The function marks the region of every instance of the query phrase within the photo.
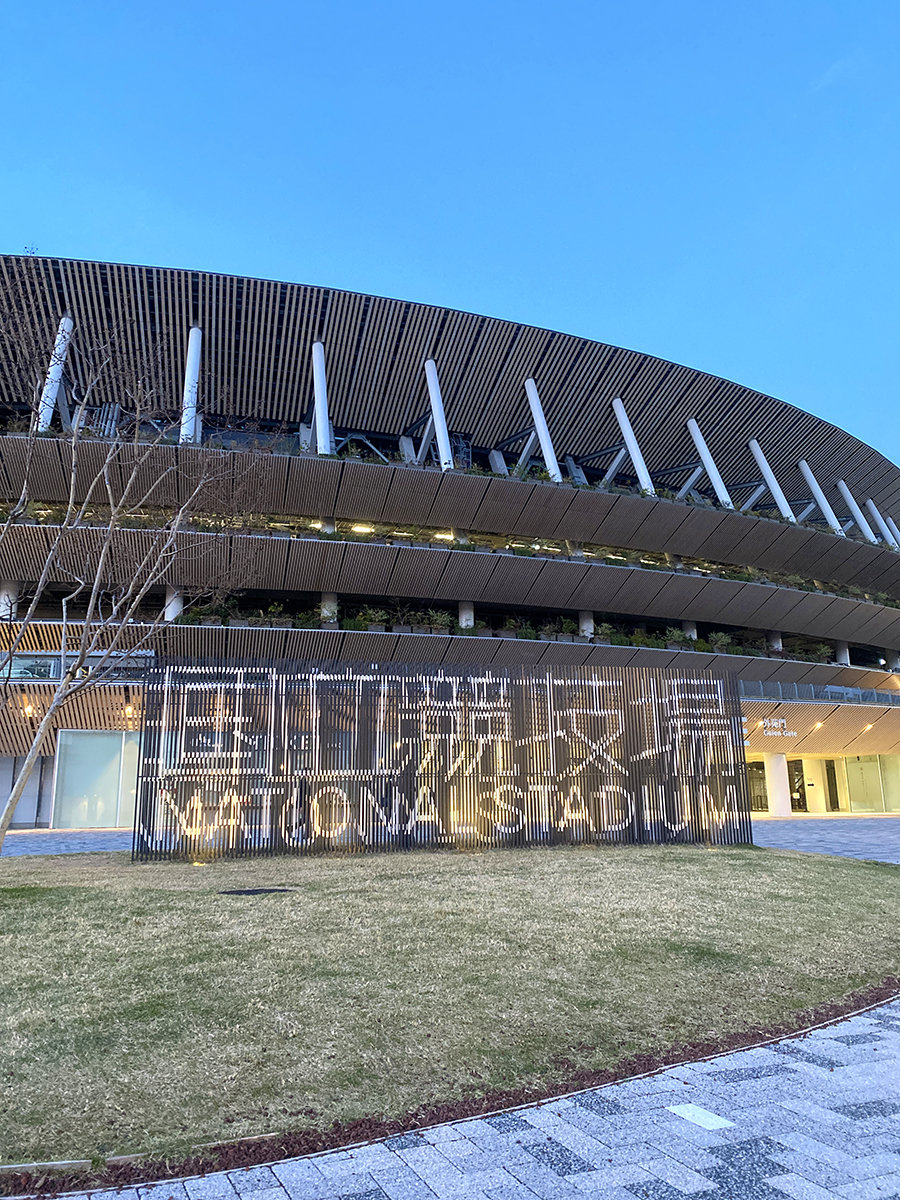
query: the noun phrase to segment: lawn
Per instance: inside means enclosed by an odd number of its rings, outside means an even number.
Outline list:
[[[747,848],[623,847],[263,860],[210,864],[133,864],[122,854],[0,859],[0,1077],[3,1081],[0,1161],[94,1157],[143,1151],[179,1154],[197,1142],[328,1125],[369,1115],[398,1116],[429,1104],[516,1088],[557,1086],[577,1068],[606,1068],[637,1054],[793,1019],[793,1014],[900,972],[900,867]],[[245,887],[285,887],[290,891],[255,896],[219,893]]]

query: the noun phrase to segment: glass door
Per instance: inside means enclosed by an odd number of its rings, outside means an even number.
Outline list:
[[[792,811],[807,811],[806,789],[802,759],[787,760]]]

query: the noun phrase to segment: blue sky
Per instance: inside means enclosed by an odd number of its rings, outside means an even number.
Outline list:
[[[236,4],[19,3],[0,20],[4,44],[0,249],[207,269],[315,283],[437,303],[546,326],[635,348],[735,379],[832,419],[900,462],[900,432],[896,422],[900,257],[900,3],[896,0],[632,0],[515,0]]]

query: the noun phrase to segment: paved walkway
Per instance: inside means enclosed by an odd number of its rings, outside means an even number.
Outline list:
[[[493,1116],[448,1124],[351,1149],[246,1169],[94,1195],[95,1200],[213,1200],[535,1200],[582,1200],[586,1196],[617,1200],[784,1200],[785,1196],[801,1200],[900,1198],[900,1000],[802,1037],[664,1071],[660,1074]]]
[[[12,830],[7,833],[1,852],[3,856],[63,854],[95,851],[132,850],[132,830]]]
[[[759,846],[882,861],[900,865],[900,813],[899,815],[808,817],[753,820],[753,835],[755,843]]]

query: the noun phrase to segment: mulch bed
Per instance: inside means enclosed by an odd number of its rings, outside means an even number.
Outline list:
[[[809,1028],[838,1021],[852,1012],[887,1002],[900,994],[900,979],[891,976],[880,983],[863,988],[841,999],[797,1013],[792,1023],[747,1029],[718,1039],[674,1046],[658,1054],[639,1055],[623,1060],[614,1067],[596,1071],[579,1070],[565,1058],[557,1061],[561,1078],[552,1087],[515,1089],[424,1107],[394,1119],[364,1118],[350,1122],[336,1122],[324,1130],[311,1129],[220,1143],[200,1149],[189,1157],[171,1160],[142,1157],[135,1161],[111,1163],[91,1172],[21,1172],[0,1174],[0,1196],[52,1196],[75,1190],[119,1189],[156,1181],[257,1166],[420,1130],[442,1123],[484,1115],[500,1110],[547,1100],[585,1088],[596,1087],[787,1036],[797,1036]]]

